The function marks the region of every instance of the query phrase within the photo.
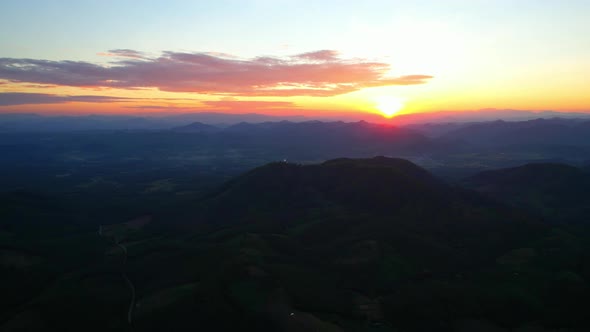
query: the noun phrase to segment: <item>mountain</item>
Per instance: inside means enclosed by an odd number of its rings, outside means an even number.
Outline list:
[[[577,167],[562,164],[544,163],[528,164],[523,166],[505,169],[482,172],[465,180],[464,184],[468,187],[514,206],[526,209],[533,213],[540,215],[554,222],[569,222],[573,221],[586,222],[590,209],[590,174]]]
[[[229,227],[237,227],[241,232],[278,233],[290,234],[310,246],[323,246],[333,242],[336,246],[377,239],[387,242],[396,243],[395,247],[409,257],[419,257],[433,269],[464,264],[480,264],[467,258],[462,254],[467,247],[486,255],[496,255],[509,248],[525,229],[533,234],[540,228],[532,221],[510,209],[458,188],[451,187],[439,180],[423,169],[406,160],[382,157],[368,159],[337,159],[314,165],[301,165],[279,162],[260,167],[231,181],[197,205],[196,218],[186,217],[184,227],[194,227],[200,231],[209,231]],[[484,244],[477,239],[487,233],[488,241]],[[478,257],[480,263],[484,258]]]
[[[556,145],[586,146],[590,145],[590,121],[585,121],[577,119],[565,119],[555,118],[553,119],[539,119],[515,122],[498,121],[479,123],[466,126],[449,132],[441,136],[442,139],[450,141],[462,141],[472,145],[484,147],[522,145],[543,145],[547,146]]]
[[[95,130],[147,130],[162,129],[170,127],[169,123],[152,118],[135,116],[117,115],[95,115],[73,116],[47,116],[32,114],[0,114],[0,131],[5,132],[65,132]]]
[[[391,122],[400,125],[416,124],[455,123],[483,122],[500,120],[507,121],[524,121],[542,118],[547,119],[555,118],[578,119],[590,119],[590,113],[586,112],[567,112],[545,111],[535,111],[500,109],[480,109],[482,110],[458,111],[442,111],[422,113],[401,114],[391,119]]]
[[[177,114],[123,115],[43,115],[23,113],[10,113],[0,114],[0,132],[62,132],[92,130],[163,130],[171,128],[185,126],[195,122],[200,122],[205,124],[226,126],[245,121],[256,122],[289,120],[294,121],[304,121],[309,119],[302,116],[288,116],[284,117],[250,113],[246,114],[235,114],[202,112],[200,113]]]
[[[444,185],[427,172],[406,160],[380,157],[369,159],[337,159],[314,165],[301,165],[283,162],[272,163],[253,170],[231,181],[209,199],[203,202],[210,214],[215,216],[227,214],[248,218],[248,211],[262,211],[268,214],[268,218],[273,219],[275,215],[306,213],[306,210],[335,206],[362,211],[368,207],[389,210],[394,210],[408,200],[416,199],[425,200],[444,189]],[[225,209],[224,206],[232,206],[232,209]],[[297,217],[287,217],[292,220]]]
[[[448,131],[448,127],[461,127],[465,124],[498,120],[509,121],[524,121],[541,118],[548,119],[556,118],[571,119],[590,119],[590,113],[572,113],[545,111],[540,112],[509,110],[480,110],[476,111],[447,111],[424,113],[401,114],[391,119],[387,119],[376,113],[334,113],[326,112],[321,115],[311,116],[289,115],[285,116],[250,113],[230,113],[208,112],[182,113],[173,114],[166,112],[135,113],[128,115],[43,115],[27,113],[6,113],[0,114],[0,132],[61,132],[87,130],[160,130],[183,126],[196,122],[222,127],[227,127],[243,122],[254,123],[287,121],[294,122],[306,122],[313,121],[334,122],[338,120],[349,122],[366,121],[383,124],[399,126],[410,126],[414,129],[422,129],[438,134]]]
[[[274,163],[253,170],[233,180],[197,204],[182,222],[183,233],[194,234],[191,238],[202,243],[231,243],[237,252],[230,258],[232,278],[223,273],[216,278],[224,281],[226,286],[219,288],[225,299],[242,298],[230,285],[241,285],[250,291],[259,289],[271,299],[257,307],[278,303],[299,315],[313,315],[319,325],[331,323],[344,330],[354,330],[354,317],[363,317],[389,330],[426,331],[438,326],[440,331],[455,331],[452,327],[473,314],[481,319],[484,326],[521,326],[532,320],[550,321],[563,314],[550,311],[542,313],[528,300],[541,294],[548,301],[571,303],[570,293],[558,290],[542,291],[547,266],[552,266],[565,255],[579,257],[565,244],[575,240],[567,233],[555,233],[529,216],[472,192],[449,186],[414,164],[402,159],[377,157],[369,159],[337,159],[314,165]],[[256,309],[271,322],[283,322],[271,309]],[[252,308],[240,300],[231,300],[248,313]],[[569,313],[570,317],[582,317],[581,305]],[[547,246],[558,246],[557,255],[547,254]],[[585,287],[571,285],[587,298]],[[524,290],[518,295],[512,293],[513,287]],[[212,291],[207,298],[220,296]],[[515,277],[522,272],[526,277]]]
[[[169,115],[168,113],[155,114],[154,118],[162,120],[166,122],[185,122],[183,123],[199,122],[212,125],[224,126],[228,126],[243,122],[257,123],[264,122],[291,121],[297,122],[302,121],[309,121],[308,117],[298,115],[290,116],[280,116],[252,113],[231,113],[209,112],[200,112],[196,113],[190,113]]]
[[[429,137],[436,138],[442,136],[447,133],[455,131],[458,129],[466,127],[475,124],[472,122],[444,122],[438,123],[425,123],[411,124],[405,125],[402,127],[414,130]]]
[[[282,121],[255,123],[243,122],[215,131],[193,131],[194,133],[207,134],[207,143],[211,146],[231,147],[233,149],[243,149],[254,156],[259,151],[271,151],[279,157],[273,160],[324,160],[344,155],[355,157],[363,157],[384,154],[388,155],[404,153],[413,154],[436,148],[432,140],[412,130],[388,125],[368,123],[364,121],[354,122],[333,122],[311,121],[299,122]]]
[[[194,122],[187,125],[172,128],[171,131],[180,132],[184,132],[193,133],[191,132],[200,133],[210,133],[215,132],[220,130],[219,128],[214,126],[205,124],[200,122]]]
[[[286,155],[294,152],[298,155],[315,156],[322,155],[324,160],[344,155],[353,156],[368,156],[382,154],[407,153],[419,153],[424,150],[432,147],[432,141],[414,131],[389,125],[375,124],[363,121],[355,122],[325,122],[317,121],[295,122],[281,121],[283,122],[247,123],[240,123],[225,129],[222,134],[232,137],[241,137],[241,144],[251,144],[259,147],[271,147],[283,149]]]
[[[590,299],[587,283],[590,271],[582,235],[572,235],[565,230],[542,224],[537,218],[472,191],[448,185],[405,159],[379,157],[364,159],[340,158],[309,166],[275,161],[234,178],[206,196],[171,205],[150,217],[121,222],[117,211],[97,229],[74,229],[44,239],[26,232],[0,232],[0,273],[8,279],[3,284],[1,331],[35,330],[92,331],[114,330],[153,331],[169,330],[244,331],[471,331],[464,326],[481,326],[477,330],[525,330],[534,325],[540,328],[588,328],[586,305]],[[27,194],[9,198],[9,204],[39,200]],[[167,194],[158,199],[176,202],[180,196]]]

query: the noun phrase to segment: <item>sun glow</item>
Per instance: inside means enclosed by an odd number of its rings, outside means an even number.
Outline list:
[[[404,108],[404,100],[398,97],[388,96],[376,98],[376,108],[383,116],[387,118],[391,118],[398,113]]]

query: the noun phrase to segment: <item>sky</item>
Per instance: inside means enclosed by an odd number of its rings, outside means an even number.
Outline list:
[[[590,112],[590,0],[546,0],[352,1],[288,1],[284,0],[204,1],[131,1],[127,0],[65,1],[2,0],[0,4],[0,113],[79,114],[162,114],[206,111],[287,115],[332,115],[356,113],[378,113],[388,117],[397,114],[450,110],[465,111],[491,108],[504,109]]]

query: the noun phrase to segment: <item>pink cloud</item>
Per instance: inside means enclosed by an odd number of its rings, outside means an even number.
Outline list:
[[[295,58],[303,59],[307,60],[324,61],[334,61],[338,59],[338,52],[333,50],[319,50],[321,51],[316,51],[304,53],[295,56]]]
[[[230,109],[236,109],[240,110],[247,109],[271,109],[282,108],[280,109],[292,108],[295,106],[292,102],[274,101],[251,101],[229,100],[218,100],[216,101],[203,101],[202,104],[215,108]]]
[[[355,59],[340,59],[336,51],[326,50],[311,52],[283,58],[266,56],[249,59],[243,59],[219,53],[192,53],[164,52],[158,57],[148,58],[139,52],[131,50],[113,50],[108,53],[117,59],[107,65],[76,61],[57,61],[26,59],[0,58],[0,78],[8,81],[83,87],[136,89],[141,88],[156,88],[163,91],[188,92],[203,94],[233,96],[331,96],[343,94],[370,87],[423,84],[433,77],[426,75],[412,75],[397,77],[387,77],[391,65],[386,63]]]

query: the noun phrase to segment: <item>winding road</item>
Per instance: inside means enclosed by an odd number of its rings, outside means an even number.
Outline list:
[[[126,282],[130,289],[131,293],[131,300],[129,306],[127,317],[128,323],[131,324],[132,322],[133,311],[135,307],[136,295],[135,287],[134,285],[128,277],[125,269],[127,260],[128,253],[127,249],[124,245],[120,243],[116,243],[123,251],[124,255],[122,269],[122,276],[123,278]]]
[[[121,270],[122,279],[123,278],[127,284],[131,292],[131,299],[127,315],[127,320],[130,325],[132,323],[133,313],[134,307],[135,309],[136,293],[135,286],[129,278],[126,272],[126,266],[128,255],[128,251],[126,247],[122,244],[119,241],[115,240],[115,244],[122,250],[124,255]],[[104,236],[103,232],[102,225],[99,226],[98,234],[100,237]]]

